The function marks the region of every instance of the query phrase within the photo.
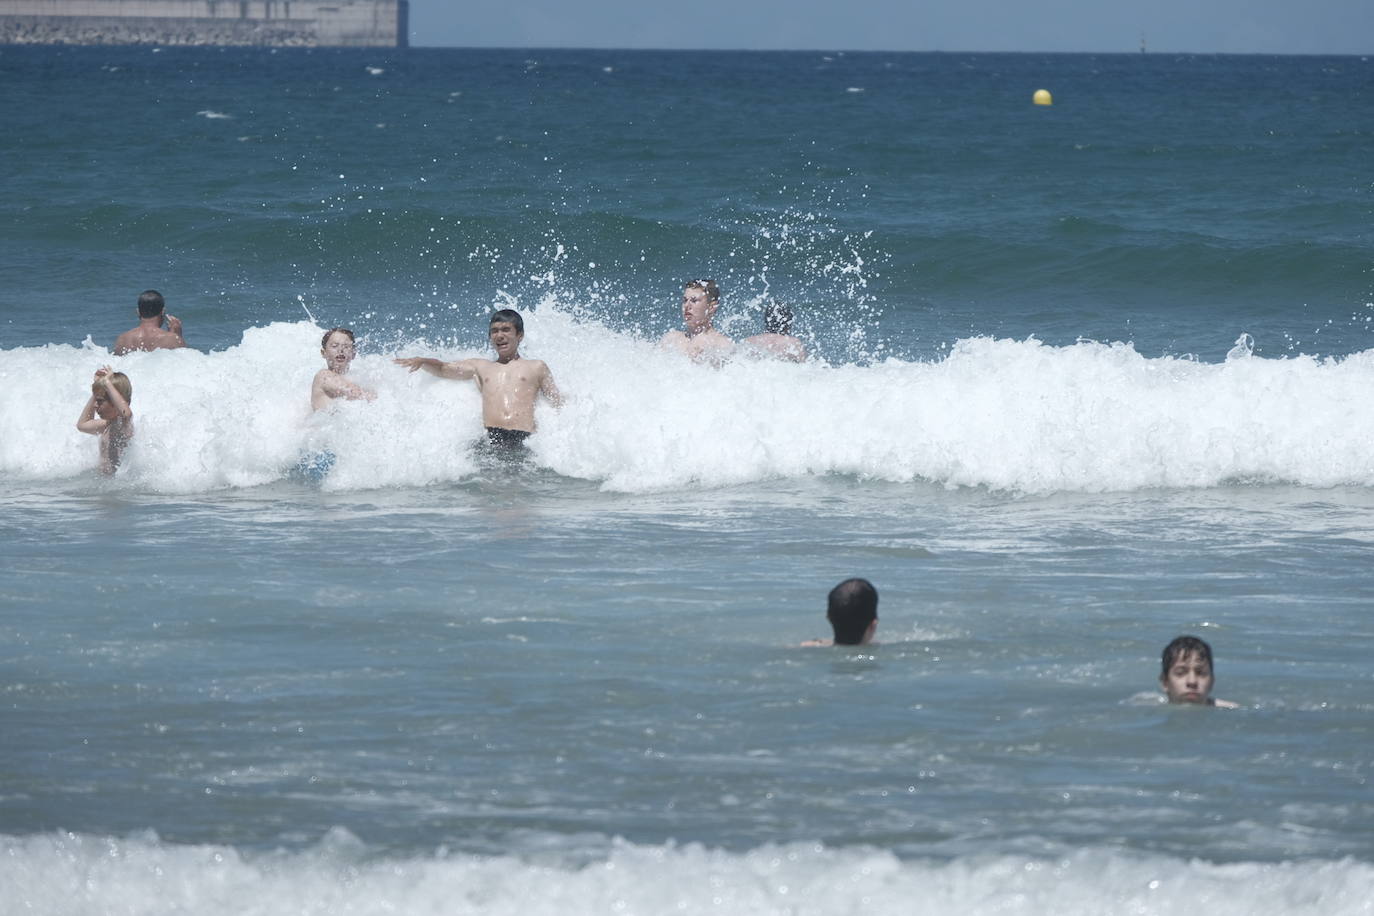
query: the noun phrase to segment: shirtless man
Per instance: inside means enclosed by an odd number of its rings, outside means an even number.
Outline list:
[[[174,316],[165,314],[165,300],[158,291],[150,289],[140,294],[137,305],[140,322],[138,326],[119,335],[114,344],[113,354],[117,356],[134,351],[149,351],[157,349],[173,349],[187,346],[182,333],[182,322]],[[167,325],[166,331],[162,327],[164,317]]]
[[[349,400],[374,400],[376,396],[374,392],[359,385],[345,377],[356,352],[354,334],[351,329],[339,327],[326,332],[322,340],[321,354],[326,362],[326,367],[318,371],[312,382],[311,397],[312,410],[318,411],[330,406],[337,397]]]
[[[791,310],[781,302],[774,300],[765,307],[764,314],[765,333],[746,338],[742,343],[745,348],[761,356],[770,356],[781,359],[799,362],[805,361],[807,355],[801,340],[792,335],[793,316]]]
[[[556,407],[563,405],[563,399],[544,361],[522,358],[517,350],[524,336],[523,320],[519,313],[509,308],[492,313],[489,323],[489,341],[498,359],[469,359],[449,362],[423,357],[399,358],[394,361],[413,372],[420,369],[438,377],[452,379],[474,379],[482,397],[483,419],[489,445],[502,448],[520,448],[535,429],[534,409],[537,398],[541,394]]]
[[[714,280],[690,280],[683,286],[682,309],[685,329],[669,331],[662,336],[659,343],[661,347],[682,352],[694,361],[719,365],[725,361],[734,350],[735,342],[712,326],[712,319],[719,306],[719,289]]]

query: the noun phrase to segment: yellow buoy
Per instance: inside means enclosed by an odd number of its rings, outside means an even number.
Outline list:
[[[1033,95],[1033,103],[1036,105],[1049,106],[1053,104],[1052,94],[1047,90],[1043,89],[1037,89]]]

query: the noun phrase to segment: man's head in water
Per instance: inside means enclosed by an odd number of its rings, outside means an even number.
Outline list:
[[[1170,703],[1211,705],[1212,701],[1210,696],[1214,683],[1212,652],[1209,644],[1197,637],[1185,635],[1176,638],[1167,645],[1162,654],[1162,665],[1160,683]]]
[[[829,592],[827,618],[833,627],[835,645],[861,645],[870,642],[876,629],[878,595],[873,585],[864,578],[851,578],[840,583]]]
[[[711,327],[713,317],[719,305],[719,289],[714,280],[690,280],[684,286],[682,301],[683,320],[688,334],[693,335]]]
[[[165,299],[158,291],[150,289],[140,294],[137,301],[138,314],[140,318],[154,318],[163,315],[165,308]]]
[[[790,336],[792,333],[793,315],[790,309],[780,301],[774,300],[766,305],[764,311],[764,328],[767,333]]]
[[[489,322],[489,342],[496,353],[498,362],[504,363],[519,357],[518,348],[523,339],[524,333],[523,319],[519,313],[511,309],[501,309],[491,314]]]

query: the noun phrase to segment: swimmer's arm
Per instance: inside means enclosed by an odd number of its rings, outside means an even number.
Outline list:
[[[561,408],[566,401],[555,383],[551,371],[545,365],[539,388],[539,391],[554,407]]]
[[[112,369],[107,366],[97,372],[97,376],[104,384],[108,397],[118,413],[118,416],[126,421],[132,419],[133,414],[129,405],[124,399],[122,395],[112,382]]]
[[[414,357],[412,358],[396,358],[394,363],[407,367],[411,373],[421,369],[437,377],[462,380],[475,378],[477,369],[476,360],[466,360],[447,362],[432,358]]]
[[[1214,708],[1229,709],[1235,709],[1240,708],[1239,704],[1231,701],[1212,699],[1211,704]]]
[[[331,398],[337,398],[341,397],[347,400],[375,400],[376,393],[348,379],[328,370],[322,370],[326,374],[320,381],[320,389]]]
[[[182,329],[182,323],[180,319],[170,314],[164,315],[166,322],[168,331],[177,337],[180,347],[185,347],[187,346]]]
[[[76,428],[81,432],[96,435],[101,434],[109,423],[95,415],[95,397],[91,394],[76,424]]]

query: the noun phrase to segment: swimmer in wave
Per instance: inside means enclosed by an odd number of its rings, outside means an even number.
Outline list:
[[[321,354],[327,366],[317,372],[312,382],[311,397],[312,410],[318,411],[331,406],[336,399],[373,401],[376,396],[374,392],[357,384],[347,377],[347,373],[356,353],[354,332],[349,328],[337,327],[326,332],[322,337]]]
[[[556,407],[561,407],[564,400],[547,365],[541,360],[523,358],[518,351],[524,336],[523,318],[511,308],[493,312],[489,321],[489,341],[496,354],[495,360],[477,358],[449,362],[427,357],[398,358],[394,361],[414,372],[421,369],[440,378],[475,381],[482,398],[483,421],[489,446],[504,450],[522,450],[526,440],[535,430],[535,405],[540,394]]]
[[[713,326],[712,321],[719,306],[720,292],[715,280],[691,280],[684,284],[682,303],[684,330],[672,330],[660,337],[659,346],[680,352],[694,361],[719,366],[729,358],[735,349],[735,342]]]

